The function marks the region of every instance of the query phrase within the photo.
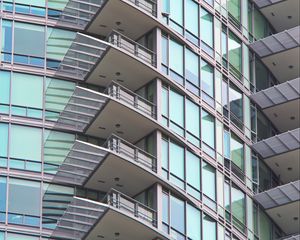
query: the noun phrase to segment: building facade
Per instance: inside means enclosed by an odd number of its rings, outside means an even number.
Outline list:
[[[298,0],[265,1],[261,0],[41,0],[0,0],[1,57],[0,64],[0,240],[85,239],[213,240],[227,239],[248,240],[299,239],[300,183],[299,161],[300,135],[299,123],[300,95],[299,60],[300,33]]]

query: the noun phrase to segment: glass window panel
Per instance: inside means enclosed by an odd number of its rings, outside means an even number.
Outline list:
[[[269,87],[268,74],[268,70],[264,65],[259,59],[256,59],[255,62],[255,75],[256,85],[257,91],[263,90],[268,88]]]
[[[40,183],[38,182],[29,181],[25,180],[10,178],[9,181],[8,211],[11,213],[20,214],[30,215],[35,216],[39,216],[40,214]]]
[[[267,23],[265,19],[261,13],[255,7],[254,9],[254,37],[258,40],[267,36],[268,34],[268,28]]]
[[[216,228],[216,223],[213,219],[206,215],[203,215],[203,239],[208,240],[215,240],[217,239]]]
[[[199,59],[198,55],[187,49],[185,49],[185,75],[187,80],[188,80],[196,86],[199,87]]]
[[[162,205],[163,209],[162,214],[162,221],[165,223],[169,223],[169,198],[167,194],[163,193],[162,198]]]
[[[35,0],[15,0],[15,3],[21,4],[34,6],[45,7],[45,2],[47,1],[43,0],[37,0],[39,1]]]
[[[241,15],[241,0],[228,0],[228,11],[232,17],[240,23]]]
[[[2,23],[2,46],[1,51],[11,53],[12,51],[12,22],[10,21],[3,20]]]
[[[227,157],[225,158],[230,159],[230,133],[228,131],[224,131],[224,157]]]
[[[10,72],[2,71],[0,71],[0,104],[9,104],[10,84]]]
[[[170,164],[170,172],[176,176],[181,179],[184,179],[184,148],[181,147],[171,142],[170,145],[170,160],[169,158]]]
[[[206,92],[209,96],[214,97],[214,78],[213,67],[206,62],[202,60],[201,61],[201,78],[202,90]]]
[[[203,162],[202,167],[202,190],[204,194],[213,200],[217,199],[216,198],[216,176],[216,172],[214,168],[205,162]]]
[[[200,108],[194,103],[189,100],[187,100],[186,103],[186,129],[195,136],[199,138],[200,134]]]
[[[202,118],[201,126],[202,140],[208,145],[213,148],[215,147],[215,121],[214,117],[206,112],[207,111],[202,110],[202,115],[201,120]]]
[[[230,148],[231,152],[231,159],[235,164],[237,166],[242,170],[244,170],[244,146],[242,141],[237,137],[233,134],[231,134]]]
[[[27,107],[40,108],[41,110],[43,103],[43,77],[25,74],[15,73],[13,73],[12,82],[12,95],[11,100],[13,105],[25,106]]]
[[[187,205],[187,235],[189,239],[196,240],[200,240],[201,238],[201,224],[200,222],[201,218],[201,214],[199,210],[192,206],[188,204]]]
[[[8,140],[8,124],[2,124],[1,122],[0,127],[0,157],[7,157]]]
[[[70,0],[48,0],[48,7],[53,9],[62,10],[64,9],[66,5],[69,1]]]
[[[213,30],[213,16],[205,10],[206,9],[201,8],[201,40],[203,41],[209,46],[213,48],[213,37],[214,39]]]
[[[235,72],[237,70],[240,74],[242,71],[242,45],[240,40],[231,32],[230,31],[228,41],[228,45],[229,51],[228,49],[229,55],[229,61],[232,67],[234,67]]]
[[[170,38],[169,45],[169,56],[170,68],[174,71],[182,76],[183,74],[183,46],[175,41],[171,39]],[[174,2],[173,0],[172,2]]]
[[[162,158],[161,156],[162,160],[162,166],[164,169],[168,169],[168,154],[169,156],[168,151],[168,141],[164,139],[162,139]]]
[[[43,27],[31,24],[16,22],[14,28],[14,52],[18,54],[33,56],[44,57],[45,53],[45,28]]]
[[[245,201],[245,194],[235,186],[232,186],[231,196],[232,206],[231,204],[232,209],[232,213],[233,215],[240,223],[245,224],[245,214],[246,210]]]
[[[230,84],[229,92],[230,110],[239,121],[241,123],[243,123],[243,95],[241,91],[236,87],[234,85]]]
[[[162,63],[165,63],[163,64],[168,65],[168,39],[166,37],[162,36],[162,44],[161,42],[162,46]]]
[[[0,177],[0,221],[2,221],[1,212],[5,212],[6,210],[6,198],[7,188],[6,181],[6,177]]]
[[[171,196],[171,227],[182,233],[185,233],[185,216],[184,201],[182,201],[173,196]]]
[[[164,116],[168,116],[168,91],[166,88],[162,88],[162,113]]]
[[[261,211],[259,211],[259,220],[260,228],[259,226],[260,232],[260,238],[264,240],[271,240],[272,228],[270,221],[267,216],[266,214]]]
[[[41,134],[41,129],[35,128],[26,127],[17,125],[13,125],[11,126],[10,147],[10,156],[13,158],[23,159],[37,161],[41,161],[41,139],[42,141]]]
[[[180,25],[182,26],[183,24],[183,0],[175,0],[177,1],[171,0],[170,3],[170,18]]]
[[[171,90],[170,91],[170,119],[177,124],[182,127],[184,126],[184,97],[181,95]]]
[[[186,170],[187,174],[186,179],[187,183],[194,187],[196,189],[200,191],[200,158],[193,154],[188,151],[186,153]]]
[[[188,0],[186,1],[185,10],[185,26],[187,30],[193,34],[198,37],[199,31],[199,5],[195,2],[192,0]]]

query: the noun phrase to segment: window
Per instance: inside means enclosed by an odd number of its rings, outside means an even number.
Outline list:
[[[184,201],[180,200],[177,198],[173,196],[171,196],[170,199],[171,207],[171,227],[183,234],[185,233],[185,212]]]
[[[232,114],[231,115],[231,121],[233,121],[233,123],[241,129],[243,128],[243,95],[241,91],[236,87],[232,84],[230,84],[229,90],[229,94],[230,110]]]
[[[188,0],[186,1],[185,10],[185,27],[188,32],[187,33],[187,38],[197,45],[198,45],[199,25],[199,7],[198,3],[197,3],[192,0]],[[192,35],[189,34],[191,33]]]
[[[18,179],[10,178],[9,180],[8,211],[9,212],[8,221],[10,223],[17,224],[39,226],[40,206],[40,183],[36,182]]]
[[[8,124],[2,124],[1,122],[0,127],[0,167],[7,167],[7,163],[8,147]]]
[[[231,159],[234,164],[241,170],[244,171],[244,147],[243,143],[237,136],[232,133],[231,136],[230,144],[231,154]]]
[[[170,38],[169,45],[169,58],[170,66],[171,70],[175,72],[181,76],[183,76],[183,46],[175,41],[171,39]],[[183,81],[179,84],[183,85]]]
[[[214,30],[213,25],[213,16],[208,12],[205,9],[201,8],[201,39],[205,44],[211,48],[213,48],[213,40],[214,36],[213,31]],[[210,52],[211,51],[207,52],[210,53]],[[205,48],[204,49],[205,51]]]
[[[240,79],[242,71],[242,44],[240,40],[231,32],[229,32],[228,44],[229,60],[230,65],[230,69],[235,76]]]
[[[172,175],[176,177],[177,178],[172,178],[171,176],[171,181],[175,182],[175,184],[180,186],[183,187],[184,173],[184,148],[183,148],[178,145],[171,142],[170,143],[170,171]]]
[[[215,147],[215,120],[213,116],[206,112],[207,111],[202,110],[201,114],[202,114],[201,120],[202,119],[201,125],[202,141],[210,147],[214,149]]]
[[[2,20],[2,44],[1,48],[2,54],[1,60],[2,59],[5,61],[11,61],[12,45],[12,22],[10,21]]]
[[[183,129],[180,129],[184,127],[184,97],[181,95],[171,90],[169,91],[170,97],[169,95],[170,101],[170,120],[176,124],[177,125],[175,125],[171,123],[171,129],[172,129],[176,132],[181,135],[183,135]]]
[[[194,53],[188,49],[185,49],[185,76],[187,81],[193,85],[187,85],[188,88],[197,95],[199,95],[199,90],[198,92],[199,84],[199,59],[198,55]]]
[[[162,46],[162,62],[164,65],[168,66],[168,39],[166,37],[162,36],[162,44],[161,42]]]
[[[203,60],[201,60],[201,77],[202,91],[204,91],[209,97],[214,98],[214,78],[213,67]]]
[[[259,226],[260,232],[260,238],[264,240],[271,240],[272,238],[272,228],[271,223],[266,214],[261,211],[259,211],[259,220],[260,228]]]
[[[41,171],[41,152],[42,144],[41,129],[21,126],[17,125],[11,125],[10,148],[10,167],[14,168],[23,169],[34,171]]]
[[[267,36],[268,36],[268,27],[267,22],[261,13],[255,7],[254,10],[254,37],[258,40]]]
[[[162,221],[165,223],[169,224],[169,196],[167,194],[163,193],[162,198]]]
[[[216,227],[216,223],[213,219],[208,216],[204,214],[203,217],[203,239],[208,240],[216,240],[217,238]]]
[[[209,197],[211,201],[212,200],[215,201],[216,197],[216,170],[210,165],[203,161],[202,168],[202,183],[206,183],[204,184],[202,184],[202,189],[204,195],[205,193],[205,196]]]
[[[7,236],[6,240],[40,240],[40,238],[38,237],[30,236],[22,234],[20,234],[8,233]]]
[[[243,233],[245,229],[245,219],[246,209],[245,198],[245,194],[235,186],[233,184],[231,194],[231,198],[232,206],[231,204],[233,218],[233,222],[235,226],[239,228]]]
[[[6,179],[5,177],[0,177],[0,222],[5,222],[6,210],[6,196],[7,192]]]
[[[186,170],[187,192],[193,196],[198,199],[200,199],[200,158],[193,154],[188,151],[186,153]]]
[[[0,113],[3,113],[8,114],[9,112],[9,103],[10,85],[10,73],[5,71],[0,71],[0,87],[1,85],[0,92]]]
[[[228,0],[228,11],[231,17],[233,17],[233,20],[237,22],[239,24],[241,21],[241,1],[239,0]]]
[[[181,26],[183,25],[183,0],[172,1],[172,0],[170,2],[170,18],[175,22]]]
[[[187,98],[186,103],[186,122],[187,138],[190,142],[197,146],[199,146],[200,142],[199,140],[200,138],[200,107],[195,104],[189,100]]]
[[[201,214],[199,210],[195,208],[188,204],[187,205],[187,214],[186,212],[187,218],[187,235],[189,239],[196,240],[200,240],[201,238],[201,224],[200,222],[201,218]]]

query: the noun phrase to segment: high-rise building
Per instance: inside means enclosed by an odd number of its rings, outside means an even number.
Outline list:
[[[0,43],[1,47],[0,70],[0,240],[70,239],[111,240],[246,240],[299,239],[300,212],[300,138],[299,11],[299,0],[64,0],[0,0]]]

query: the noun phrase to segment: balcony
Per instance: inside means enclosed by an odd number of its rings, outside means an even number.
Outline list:
[[[300,146],[300,128],[294,130],[283,133],[278,135],[261,141],[253,144],[252,148],[262,157],[264,161],[280,178],[281,182],[286,183],[300,179],[299,173],[300,165],[299,166]]]
[[[252,100],[258,104],[263,111],[277,128],[279,131],[283,132],[297,128],[300,126],[300,118],[299,120],[300,112],[299,108],[300,104],[300,77],[269,88],[256,93],[251,96]]]
[[[52,180],[53,183],[62,183],[75,185],[100,191],[106,192],[113,187],[121,190],[131,196],[133,196],[141,192],[146,188],[157,182],[156,172],[157,170],[157,162],[156,157],[128,142],[112,134],[107,140],[103,146],[99,146],[77,140],[73,144]]]
[[[156,120],[156,106],[151,102],[147,100],[116,83],[112,82],[110,86],[102,93],[81,87],[76,87],[73,94],[60,114],[56,123],[56,128],[63,129],[69,129],[71,130],[85,133],[89,135],[106,139],[113,133],[122,135],[131,142],[135,142],[153,131],[160,126]]]
[[[299,16],[300,2],[297,0],[254,0],[254,2],[259,8],[261,12],[268,20],[276,30],[278,32],[295,27],[295,26],[299,25],[299,20],[300,14]]]
[[[147,83],[157,77],[156,64],[156,54],[142,45],[113,30],[113,32],[107,37],[106,41],[101,40],[79,33],[78,32],[73,42],[56,70],[56,75],[59,76],[74,78],[84,82],[105,87],[109,84],[112,79],[121,82],[126,87],[134,91]]]
[[[62,11],[58,21],[58,25],[64,25],[86,31],[89,33],[99,35],[106,36],[114,29],[118,29],[134,39],[136,39],[152,29],[157,25],[156,21],[157,11],[157,4],[155,0],[95,0],[81,1],[69,0],[66,4],[65,8]]]
[[[258,194],[254,196],[254,199],[265,209],[267,213],[286,234],[294,234],[299,232],[299,227],[300,197],[300,180],[289,183],[269,190]]]
[[[74,197],[58,223],[56,229],[53,231],[52,238],[75,239],[85,239],[89,240],[100,239],[105,239],[109,240],[117,238],[124,239],[155,239],[160,240],[169,239],[164,234],[157,230],[157,215],[156,211],[129,197],[113,189],[108,192],[108,193],[102,203],[98,202],[76,197]]]
[[[299,72],[300,68],[298,63],[300,54],[300,26],[293,28],[270,36],[255,42],[250,45],[252,49],[262,60],[270,70],[280,82],[284,82],[299,77]]]

